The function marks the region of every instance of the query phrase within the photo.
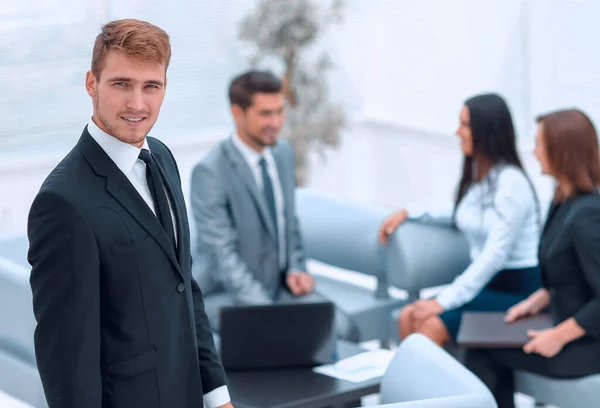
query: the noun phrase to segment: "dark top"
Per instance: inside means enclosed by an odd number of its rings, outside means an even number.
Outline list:
[[[594,194],[580,194],[562,203],[552,205],[543,232],[539,250],[539,256],[542,284],[550,293],[550,309],[554,323],[558,324],[572,317],[586,332],[585,336],[566,345],[558,355],[551,359],[549,363],[560,365],[560,371],[567,374],[571,371],[593,373],[600,372],[600,195]]]

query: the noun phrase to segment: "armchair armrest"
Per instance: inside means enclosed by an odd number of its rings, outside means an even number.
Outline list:
[[[391,237],[388,246],[387,262],[388,280],[390,285],[406,290],[411,294],[418,293],[420,290],[449,283],[470,264],[469,248],[467,242],[460,232],[452,228],[438,225],[424,224],[413,221],[407,221],[401,225]]]

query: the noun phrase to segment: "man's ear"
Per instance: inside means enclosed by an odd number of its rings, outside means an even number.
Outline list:
[[[242,119],[245,114],[245,112],[241,106],[236,104],[232,104],[231,107],[231,113],[235,120],[239,120]]]
[[[89,71],[87,71],[85,80],[86,90],[89,96],[93,97],[93,98],[97,96],[97,87],[98,83],[96,77],[90,69]]]

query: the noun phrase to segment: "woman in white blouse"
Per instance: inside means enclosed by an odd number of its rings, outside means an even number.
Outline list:
[[[464,156],[463,172],[458,186],[454,207],[444,212],[424,212],[418,214],[402,209],[389,216],[382,224],[379,235],[380,242],[386,244],[389,236],[405,219],[416,219],[453,225],[463,233],[470,247],[471,263],[455,280],[433,299],[418,301],[406,306],[402,311],[399,320],[400,337],[404,338],[414,332],[422,333],[440,345],[456,337],[463,311],[504,311],[526,298],[541,287],[537,253],[540,231],[539,207],[535,191],[524,170],[517,152],[513,122],[506,102],[497,94],[483,94],[468,99],[461,110],[459,126],[457,130]]]

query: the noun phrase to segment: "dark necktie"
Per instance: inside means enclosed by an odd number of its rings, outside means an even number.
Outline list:
[[[175,251],[176,248],[173,222],[165,187],[156,162],[148,149],[141,149],[139,157],[146,165],[146,176],[149,189],[153,198],[156,215],[165,231],[169,241]]]
[[[259,162],[261,168],[261,172],[263,185],[263,191],[266,203],[272,219],[275,230],[276,235],[278,238],[278,230],[277,215],[275,198],[273,185],[270,177],[267,170],[267,165],[266,161],[263,156]],[[277,241],[277,246],[279,249],[279,241]]]

